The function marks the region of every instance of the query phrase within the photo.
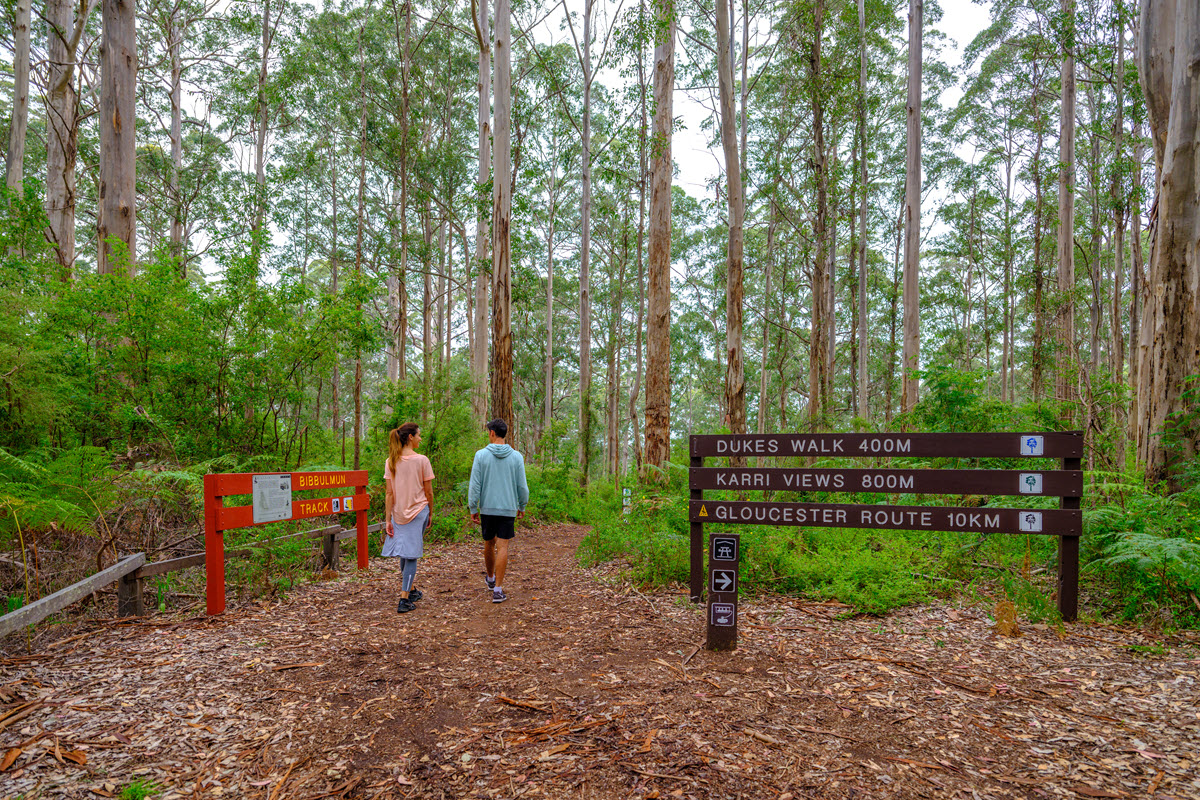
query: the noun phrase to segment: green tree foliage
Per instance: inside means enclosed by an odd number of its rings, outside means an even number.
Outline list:
[[[22,196],[0,199],[0,527],[57,528],[102,544],[121,509],[175,501],[180,525],[194,524],[197,481],[206,470],[342,467],[353,416],[355,353],[362,353],[366,467],[378,474],[388,428],[412,418],[422,423],[445,503],[457,502],[480,432],[471,411],[470,345],[490,332],[475,329],[476,209],[496,180],[512,181],[514,403],[519,443],[535,473],[533,507],[546,518],[597,519],[590,559],[626,554],[640,580],[677,580],[685,564],[681,506],[647,485],[638,519],[612,518],[605,501],[632,469],[641,422],[627,413],[638,375],[642,164],[654,145],[640,125],[652,78],[653,3],[596,3],[593,60],[603,64],[592,87],[591,352],[578,352],[582,72],[565,8],[518,2],[514,11],[513,172],[476,187],[477,47],[469,2],[427,7],[396,0],[219,4],[151,0],[139,7],[138,162],[138,275],[96,275],[97,97],[84,91],[79,111],[78,263],[64,283],[44,239],[45,109],[33,98]],[[897,4],[865,2],[866,89],[860,97],[857,2],[826,2],[818,70],[808,61],[815,35],[812,3],[751,1],[734,7],[734,96],[745,167],[745,373],[749,430],[803,430],[814,402],[826,428],[952,430],[1059,429],[1070,419],[1086,429],[1095,579],[1120,585],[1137,613],[1150,603],[1181,610],[1195,587],[1197,503],[1140,485],[1125,458],[1131,406],[1153,169],[1132,44],[1133,8],[1129,0],[1080,0],[1075,34],[1081,86],[1076,229],[1077,285],[1061,296],[1053,286],[1060,47],[1068,32],[1053,0],[993,0],[988,25],[957,55],[944,34],[941,6],[926,2],[921,405],[898,419],[906,20]],[[686,435],[724,428],[726,200],[719,182],[673,187],[671,354],[672,484],[679,493]],[[756,538],[749,575],[757,585],[843,599],[871,612],[927,595],[935,586],[917,574],[957,573],[974,542],[886,540],[855,532],[804,537],[773,533]],[[712,4],[680,1],[676,137],[698,134],[718,153]],[[807,396],[816,253],[830,253],[834,344],[828,401]],[[578,496],[579,371],[592,364],[592,495]],[[821,107],[829,199],[828,246],[813,241],[818,182],[813,103]],[[987,543],[978,550],[1009,568],[1026,557],[1054,566],[1048,545]],[[858,199],[866,195],[866,336],[857,334]],[[1069,299],[1078,313],[1073,359],[1056,350],[1051,321]],[[679,177],[721,173],[721,163],[691,145],[674,149]],[[1077,402],[1049,396],[1062,363],[1079,364]],[[171,135],[172,59],[180,65],[182,132]],[[865,349],[869,415],[855,415],[859,350]],[[1195,437],[1197,415],[1181,415],[1166,441]],[[860,98],[867,117],[864,152],[856,136]],[[0,79],[0,119],[6,120],[11,86]],[[1186,487],[1200,480],[1197,465],[1180,464]],[[389,357],[404,361],[403,378],[389,382]],[[173,252],[169,230],[180,219],[183,250]],[[173,54],[171,27],[184,34]]]

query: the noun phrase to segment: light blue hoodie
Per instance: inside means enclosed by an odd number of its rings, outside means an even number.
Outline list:
[[[519,511],[523,511],[530,498],[524,468],[523,456],[506,444],[490,444],[476,452],[471,472],[468,495],[469,514],[479,513],[487,515],[515,517]]]

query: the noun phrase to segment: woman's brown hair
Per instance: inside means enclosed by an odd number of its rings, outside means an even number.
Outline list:
[[[399,462],[403,449],[408,443],[410,438],[419,432],[419,427],[416,423],[408,422],[391,431],[389,435],[389,454],[388,463],[390,467],[394,471]]]

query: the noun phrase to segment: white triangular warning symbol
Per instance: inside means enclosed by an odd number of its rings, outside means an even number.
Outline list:
[[[708,517],[705,506],[702,505],[702,506],[698,515],[698,516],[703,517]]]

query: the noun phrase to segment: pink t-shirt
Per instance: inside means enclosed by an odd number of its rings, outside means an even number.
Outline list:
[[[422,509],[428,505],[423,486],[424,480],[431,480],[435,477],[429,460],[426,456],[416,453],[402,457],[394,474],[389,459],[385,461],[385,480],[393,482],[394,501],[393,520],[401,525],[412,521]]]

